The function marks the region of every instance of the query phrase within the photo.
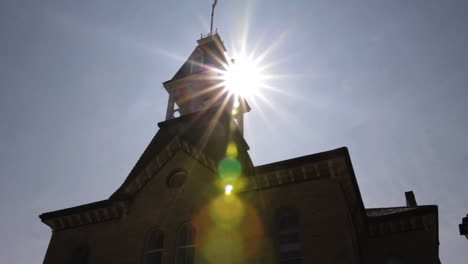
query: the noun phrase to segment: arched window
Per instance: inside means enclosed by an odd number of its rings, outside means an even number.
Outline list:
[[[176,264],[193,264],[195,255],[195,247],[196,233],[194,227],[189,223],[185,223],[180,229],[178,233],[177,240],[177,249]]]
[[[282,264],[298,264],[302,263],[303,258],[302,251],[302,247],[300,242],[299,233],[299,221],[297,213],[291,209],[282,209],[277,212],[276,226],[278,235],[278,239],[280,262]]]
[[[148,235],[145,246],[144,259],[144,264],[161,264],[162,262],[162,256],[164,248],[164,234],[162,231],[158,230],[154,230]]]

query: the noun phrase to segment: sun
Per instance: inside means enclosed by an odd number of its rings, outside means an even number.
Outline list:
[[[262,71],[262,68],[258,61],[250,56],[240,55],[241,56],[236,56],[224,66],[225,69],[221,73],[221,78],[224,87],[227,92],[232,95],[247,98],[254,96],[259,93],[267,80],[267,76],[265,72]]]

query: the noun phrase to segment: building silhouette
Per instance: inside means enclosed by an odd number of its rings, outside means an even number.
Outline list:
[[[418,206],[413,192],[406,192],[407,206],[387,208],[365,208],[361,196],[348,151],[346,147],[258,166],[253,165],[248,152],[249,147],[243,136],[243,116],[251,110],[246,99],[226,92],[216,70],[231,62],[224,55],[226,50],[218,34],[212,34],[199,40],[196,48],[172,79],[163,84],[169,95],[166,120],[159,123],[159,129],[119,189],[105,200],[42,214],[39,218],[52,229],[52,236],[43,263],[114,263],[173,263],[180,264],[203,263],[275,263],[288,264],[311,263],[440,263],[438,253],[438,211],[435,205]],[[278,151],[272,141],[270,149]]]

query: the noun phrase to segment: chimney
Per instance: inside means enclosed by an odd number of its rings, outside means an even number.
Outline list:
[[[460,235],[465,235],[468,240],[468,213],[467,216],[462,219],[462,223],[459,225]]]
[[[415,196],[413,192],[414,191],[407,191],[409,192],[405,192],[406,201],[407,207],[417,207],[417,204]]]

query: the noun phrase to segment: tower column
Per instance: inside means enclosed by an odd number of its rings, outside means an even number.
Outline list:
[[[175,102],[174,95],[170,94],[169,93],[168,106],[167,104],[166,120],[173,119],[174,117],[174,106]]]
[[[244,113],[241,113],[238,118],[237,121],[238,121],[237,124],[239,129],[242,136],[244,136]]]

